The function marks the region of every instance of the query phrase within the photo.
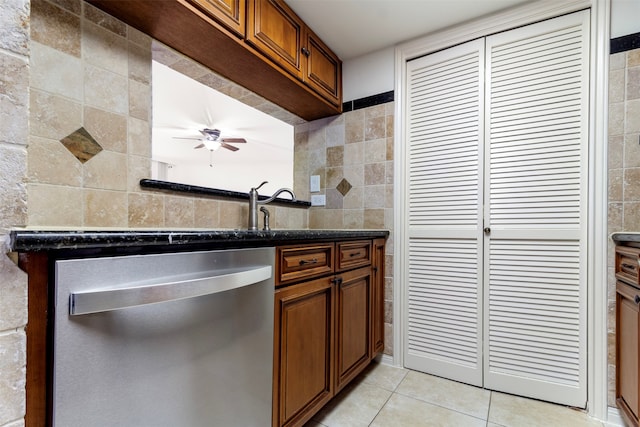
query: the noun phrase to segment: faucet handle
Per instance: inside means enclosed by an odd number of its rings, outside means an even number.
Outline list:
[[[263,181],[259,186],[254,188],[256,190],[260,189],[262,186],[268,183],[268,181]]]

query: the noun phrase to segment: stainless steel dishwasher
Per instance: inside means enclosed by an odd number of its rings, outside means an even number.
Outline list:
[[[53,424],[58,427],[87,426],[173,426],[270,426],[272,401],[273,283],[274,248],[248,249],[60,260],[55,263],[56,299],[54,333]]]

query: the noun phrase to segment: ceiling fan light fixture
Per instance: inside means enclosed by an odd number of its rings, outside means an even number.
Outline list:
[[[215,151],[219,149],[221,147],[221,143],[219,141],[210,139],[206,137],[203,141],[203,142],[206,148],[211,151]]]

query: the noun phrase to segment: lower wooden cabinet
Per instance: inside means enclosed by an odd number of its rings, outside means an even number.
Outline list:
[[[337,393],[365,368],[371,360],[372,356],[371,336],[372,312],[372,280],[370,267],[366,267],[344,273],[339,275],[336,281],[336,331],[335,335],[336,349],[336,387],[335,392]]]
[[[277,290],[275,296],[274,375],[274,426],[285,426],[302,425],[318,410],[332,398],[334,389],[333,352],[334,302],[335,287],[330,278],[324,278]]]
[[[336,258],[360,258],[362,253],[366,253],[366,261],[352,262],[353,268],[336,269],[334,273],[317,279],[308,278],[298,283],[285,285],[275,291],[273,426],[302,426],[337,393],[359,374],[384,347],[383,331],[384,301],[384,239],[371,241],[349,242],[345,244],[336,243]],[[317,246],[285,247],[277,249],[278,257],[287,258],[290,264],[295,254],[317,253]]]
[[[616,307],[616,341],[617,345],[616,352],[616,398],[617,404],[627,424],[631,426],[639,426],[639,389],[640,319],[640,290],[618,280],[617,284]]]

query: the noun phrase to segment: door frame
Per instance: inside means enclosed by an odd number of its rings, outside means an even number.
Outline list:
[[[610,28],[610,0],[569,0],[561,2],[550,0],[540,0],[487,17],[398,45],[395,49],[395,106],[394,137],[394,215],[394,261],[393,363],[397,366],[404,366],[403,342],[405,318],[404,298],[408,267],[407,252],[408,243],[406,217],[406,154],[403,142],[406,138],[405,116],[406,104],[404,93],[406,85],[406,62],[412,59],[481,37],[587,8],[591,9],[590,62],[590,121],[589,125],[587,249],[587,410],[592,417],[606,421],[609,415],[607,401],[608,387],[607,338],[607,157],[608,75]]]

